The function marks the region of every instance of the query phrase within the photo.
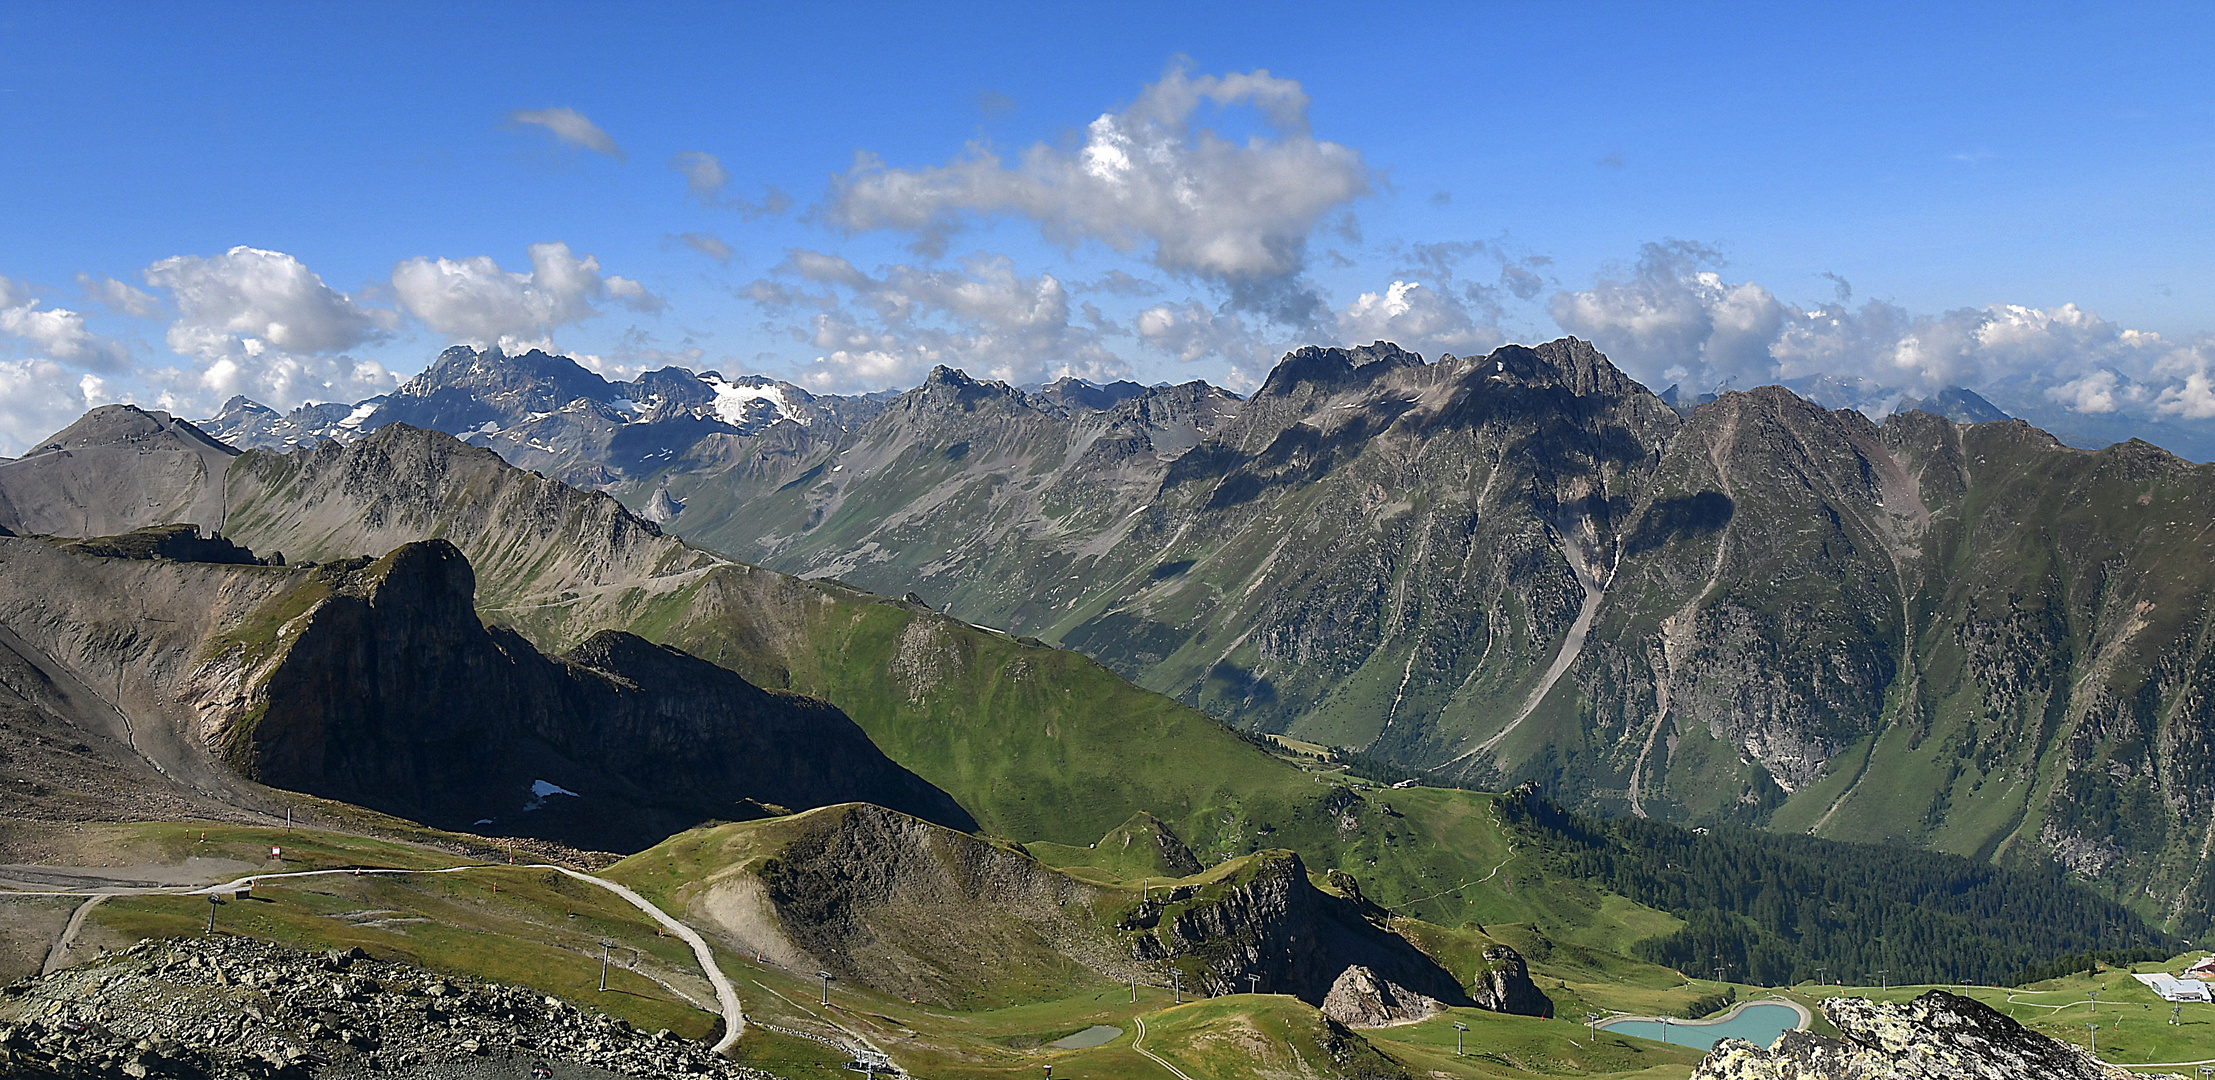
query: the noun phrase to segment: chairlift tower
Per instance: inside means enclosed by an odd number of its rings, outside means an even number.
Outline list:
[[[1456,1020],[1452,1025],[1457,1034],[1457,1042],[1456,1055],[1461,1056],[1464,1052],[1463,1036],[1468,1029],[1466,1024]]]
[[[1585,1018],[1588,1028],[1588,1045],[1596,1045],[1597,1021],[1603,1017],[1603,1013],[1587,1011]]]
[[[819,970],[817,976],[821,981],[821,1004],[828,1007],[828,987],[835,976],[826,970]]]

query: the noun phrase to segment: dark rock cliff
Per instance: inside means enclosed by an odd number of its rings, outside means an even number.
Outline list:
[[[945,794],[888,760],[840,710],[812,698],[760,689],[725,669],[624,633],[600,633],[564,657],[548,659],[515,633],[478,622],[470,564],[449,542],[434,540],[402,546],[375,563],[328,566],[320,577],[330,594],[300,616],[300,629],[269,675],[248,715],[234,720],[220,740],[230,761],[261,782],[355,803],[443,827],[483,828],[613,850],[635,850],[704,820],[759,817],[762,803],[797,809],[867,798],[963,829],[975,822]]]
[[[1473,997],[1452,974],[1401,937],[1370,922],[1359,899],[1335,896],[1313,887],[1297,854],[1271,851],[1258,856],[1226,884],[1167,890],[1124,918],[1132,953],[1139,960],[1171,963],[1191,979],[1186,988],[1213,994],[1260,991],[1293,995],[1350,1024],[1377,1024],[1427,1015],[1443,1006],[1478,1006],[1551,1016],[1551,1004],[1529,981],[1519,959],[1496,966],[1503,990],[1486,983],[1483,996]]]

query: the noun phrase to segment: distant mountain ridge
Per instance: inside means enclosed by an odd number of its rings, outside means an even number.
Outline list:
[[[243,397],[233,397],[218,415],[197,425],[213,437],[238,449],[286,449],[326,439],[347,443],[392,422],[441,431],[496,450],[513,463],[583,486],[602,486],[651,468],[713,434],[753,435],[776,423],[849,425],[866,418],[882,403],[879,397],[816,396],[793,384],[753,375],[735,377],[671,367],[645,373],[630,382],[610,381],[569,358],[532,350],[512,357],[499,350],[454,346],[392,393],[353,404],[309,404],[282,414]]]

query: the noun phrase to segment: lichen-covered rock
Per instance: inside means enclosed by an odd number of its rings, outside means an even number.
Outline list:
[[[1822,1003],[1823,1012],[1844,1038],[1834,1039],[1799,1031],[1787,1032],[1766,1050],[1741,1040],[1727,1039],[1717,1044],[1694,1074],[1693,1080],[2111,1080],[2132,1074],[2100,1064],[2080,1049],[2039,1034],[1973,999],[1934,990],[1904,1005],[1835,997]]]

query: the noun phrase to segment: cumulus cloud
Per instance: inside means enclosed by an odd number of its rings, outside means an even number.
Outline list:
[[[1236,312],[1225,312],[1188,298],[1185,302],[1156,304],[1139,312],[1131,321],[1131,330],[1141,343],[1184,364],[1213,360],[1225,364],[1225,372],[1220,381],[1225,387],[1241,393],[1259,385],[1263,376],[1295,342],[1292,337],[1251,325]]]
[[[111,401],[103,381],[94,375],[70,372],[51,359],[0,360],[0,455],[17,456],[45,437],[59,431],[91,407]]]
[[[1784,382],[1823,373],[1849,375],[1923,395],[1959,385],[1984,392],[2002,388],[2041,396],[2079,413],[2104,414],[2135,407],[2189,419],[2215,418],[2215,338],[2176,343],[2154,333],[2132,330],[2069,303],[2047,308],[2000,303],[1928,315],[1876,300],[1850,307],[1851,289],[1834,276],[1836,299],[1816,304],[1787,304],[1759,283],[1726,281],[1716,251],[1700,245],[1674,241],[1647,245],[1633,268],[1599,279],[1590,289],[1556,293],[1551,312],[1565,330],[1588,338],[1633,375],[1658,385],[1676,382],[1697,390]]]
[[[87,330],[82,313],[65,309],[40,307],[41,301],[33,297],[19,284],[0,276],[0,333],[28,341],[45,359],[100,371],[115,371],[129,362],[129,351],[119,343]]]
[[[575,255],[565,243],[549,242],[529,246],[530,273],[504,271],[488,255],[459,259],[417,257],[397,264],[392,275],[393,292],[407,311],[435,331],[450,338],[506,347],[547,343],[553,329],[599,315],[595,301],[611,301],[635,311],[656,311],[663,302],[637,281],[603,273],[595,255]]]
[[[754,202],[726,195],[725,191],[731,179],[730,174],[715,155],[694,151],[677,153],[669,160],[669,168],[686,176],[688,196],[703,206],[730,209],[738,212],[748,220],[767,215],[781,214],[790,209],[793,201],[789,195],[773,185],[765,185],[762,200]]]
[[[208,360],[275,352],[307,354],[333,353],[383,338],[398,324],[395,312],[365,306],[330,286],[291,255],[241,245],[214,257],[176,256],[156,262],[143,271],[148,284],[168,290],[179,315],[167,332],[167,342],[175,352]]]
[[[981,377],[1022,383],[1067,375],[1098,379],[1122,377],[1129,368],[1100,343],[1100,331],[1073,318],[1069,289],[1051,275],[1022,276],[1006,256],[980,254],[965,260],[957,270],[896,265],[869,274],[840,256],[802,249],[790,252],[776,279],[755,281],[741,292],[769,311],[787,313],[813,309],[793,336],[819,352],[800,377],[811,385],[827,389],[874,388],[912,384],[933,365],[947,364]]]
[[[166,368],[138,372],[140,382],[158,391],[157,405],[175,412],[204,415],[230,396],[242,394],[281,410],[306,401],[356,400],[391,390],[398,380],[382,364],[347,354],[347,350],[387,339],[400,324],[399,312],[366,304],[335,288],[289,254],[241,246],[217,256],[176,256],[153,263],[142,273],[149,285],[166,290],[177,315],[165,337],[171,350],[197,362],[190,369]]]
[[[1494,325],[1479,325],[1459,298],[1426,287],[1420,282],[1395,280],[1384,292],[1366,292],[1338,313],[1339,339],[1352,345],[1384,339],[1434,359],[1443,352],[1466,353],[1487,351],[1505,342],[1505,337]]]
[[[156,403],[164,409],[188,415],[211,415],[218,405],[235,395],[243,395],[283,411],[304,402],[353,401],[393,391],[400,378],[376,360],[346,355],[324,356],[265,350],[218,358],[194,370],[165,369],[140,373],[143,380],[161,391]]]
[[[549,131],[558,141],[612,157],[620,161],[626,159],[623,151],[605,131],[574,109],[562,107],[539,110],[516,110],[507,117],[512,123],[540,126]]]
[[[88,301],[101,304],[115,314],[139,318],[156,318],[162,314],[158,300],[145,292],[112,277],[95,278],[88,274],[80,273],[74,278]]]
[[[1124,111],[1103,113],[1086,127],[1082,145],[1068,148],[1037,144],[1010,163],[986,146],[973,144],[964,156],[941,166],[896,170],[867,155],[835,180],[823,216],[848,231],[891,229],[915,233],[919,253],[941,255],[953,233],[983,218],[1012,214],[1035,221],[1048,238],[1067,245],[1092,240],[1121,252],[1144,251],[1160,269],[1223,287],[1234,306],[1292,325],[1307,325],[1326,315],[1321,300],[1302,279],[1310,234],[1371,188],[1371,173],[1358,151],[1313,137],[1307,122],[1308,97],[1298,82],[1261,71],[1221,76],[1194,76],[1174,67]],[[1202,104],[1251,109],[1265,131],[1240,142],[1194,124]]]

